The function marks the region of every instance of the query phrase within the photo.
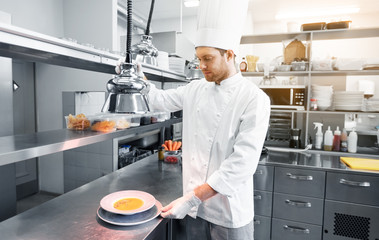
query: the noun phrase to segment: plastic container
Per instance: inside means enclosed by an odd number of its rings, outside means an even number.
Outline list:
[[[315,149],[321,149],[323,138],[322,128],[323,124],[318,122],[314,122],[315,128],[316,129],[317,127],[316,138],[315,145]]]
[[[157,112],[157,122],[164,122],[166,119],[166,112]]]
[[[277,71],[282,72],[284,72],[291,71],[291,67],[293,66],[289,65],[280,65],[278,66],[277,67]]]
[[[312,70],[315,71],[329,71],[333,70],[332,60],[330,59],[325,59],[323,60],[313,60],[312,63]]]
[[[341,139],[341,130],[340,132],[338,125],[337,128],[334,132],[333,145],[333,146],[332,150],[335,151],[340,151]]]
[[[356,153],[357,151],[357,145],[358,137],[357,132],[356,134],[354,127],[351,133],[350,131],[350,133],[348,139],[348,152],[352,153]]]
[[[181,161],[181,151],[165,151],[164,154],[164,162],[173,164],[180,163]]]
[[[131,122],[132,116],[130,115],[119,114],[115,114],[112,118],[113,118],[116,124],[116,128],[119,129],[126,129],[131,127]]]
[[[141,115],[139,114],[130,114],[131,118],[131,127],[135,127],[140,126],[141,119]]]
[[[351,22],[353,21],[341,21],[337,22],[331,22],[326,24],[326,29],[346,29],[350,28]]]
[[[310,110],[315,111],[319,110],[318,109],[317,103],[317,99],[312,98],[311,100],[310,98]]]
[[[326,151],[330,151],[332,150],[333,142],[333,134],[330,128],[330,126],[328,126],[328,130],[325,132],[324,137],[324,150]]]
[[[348,150],[348,146],[347,142],[348,138],[347,133],[345,128],[343,128],[343,130],[341,134],[341,146],[340,148],[341,152],[347,152]]]
[[[105,117],[94,119],[91,126],[91,130],[94,131],[102,132],[106,133],[108,132],[112,132],[116,130],[116,123],[114,119],[113,118]]]
[[[67,129],[78,131],[81,131],[89,129],[91,125],[91,121],[83,114],[79,114],[75,116],[74,116],[70,114],[69,116],[65,116],[66,125]]]
[[[306,62],[293,62],[291,63],[292,67],[292,71],[304,71],[308,70],[308,63]]]
[[[152,117],[151,113],[144,113],[146,114],[142,114],[140,120],[140,125],[148,125],[152,123],[151,120],[151,115]]]

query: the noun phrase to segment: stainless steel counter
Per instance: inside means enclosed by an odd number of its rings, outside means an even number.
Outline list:
[[[99,142],[115,138],[128,136],[133,137],[133,136],[164,127],[167,127],[175,123],[182,122],[181,117],[176,119],[171,119],[164,122],[126,129],[127,130],[120,130],[109,133],[104,133],[89,131],[85,131],[81,132],[64,129],[33,133],[34,134],[19,135],[0,137],[0,166],[25,160],[31,158],[58,152]]]
[[[289,152],[273,151],[269,150],[268,153],[261,156],[259,164],[263,164],[281,166],[279,165],[286,166],[319,169],[335,171],[354,172],[362,172],[366,173],[379,174],[379,171],[359,170],[351,169],[344,164],[340,159],[341,156],[362,158],[379,159],[379,155],[370,155],[368,156],[364,155],[340,153],[336,152],[315,151],[293,152]]]
[[[97,217],[96,212],[99,206],[100,200],[105,196],[110,193],[123,190],[138,190],[145,191],[151,194],[165,206],[173,200],[182,195],[182,181],[181,166],[177,164],[168,164],[158,161],[156,155],[151,156],[94,181],[16,216],[0,223],[0,227],[1,239],[36,239],[40,240],[49,239],[121,239],[146,239],[158,226],[169,220],[159,217],[147,223],[141,225],[126,227],[117,226],[106,223]]]

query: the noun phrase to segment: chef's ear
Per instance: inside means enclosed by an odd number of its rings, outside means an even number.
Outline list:
[[[231,60],[233,60],[235,56],[234,52],[232,51],[234,50],[229,50],[231,49],[227,50],[226,51],[226,56],[228,61]]]

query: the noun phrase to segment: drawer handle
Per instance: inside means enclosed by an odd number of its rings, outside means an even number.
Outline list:
[[[258,220],[255,220],[254,218],[254,224],[256,225],[260,225],[262,223]]]
[[[286,201],[285,199],[285,203],[293,206],[302,207],[306,207],[310,208],[311,207],[311,203],[309,202],[300,201],[292,200],[287,199]]]
[[[257,174],[262,175],[263,173],[263,171],[261,170],[256,170],[255,174]]]
[[[292,232],[298,232],[308,234],[310,233],[310,230],[308,229],[297,227],[285,225],[283,225],[284,229]]]
[[[359,182],[351,181],[343,179],[340,179],[339,183],[351,186],[364,187],[370,187],[370,182]]]
[[[292,179],[299,180],[311,181],[313,180],[313,176],[301,175],[294,175],[290,173],[285,174],[290,178]]]
[[[260,195],[255,195],[254,193],[254,199],[257,200],[261,200],[262,198],[262,196]]]

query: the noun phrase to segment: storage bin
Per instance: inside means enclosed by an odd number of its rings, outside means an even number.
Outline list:
[[[164,156],[164,162],[173,164],[180,163],[181,163],[181,151],[177,150],[178,151],[165,151]]]
[[[308,69],[308,63],[306,62],[293,62],[291,63],[292,67],[292,70],[295,71],[307,71]]]
[[[99,117],[101,118],[96,118],[96,119],[92,121],[91,130],[94,131],[102,132],[106,133],[108,132],[112,132],[116,130],[116,124],[113,118],[105,117]]]

